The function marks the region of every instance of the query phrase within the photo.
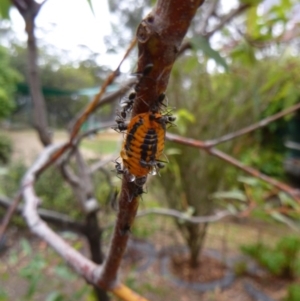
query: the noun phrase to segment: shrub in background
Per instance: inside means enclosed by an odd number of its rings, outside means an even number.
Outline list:
[[[261,265],[265,268],[272,274],[276,276],[289,279],[293,279],[300,274],[300,260],[299,256],[300,248],[300,238],[293,236],[286,236],[279,241],[274,248],[271,248],[266,245],[262,243],[258,243],[253,245],[241,246],[241,251],[250,256],[256,260]]]
[[[0,137],[0,164],[6,164],[10,162],[11,157],[13,149],[11,140],[6,136],[1,134]]]

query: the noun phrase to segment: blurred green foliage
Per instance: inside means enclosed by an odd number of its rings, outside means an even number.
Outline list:
[[[170,128],[171,132],[177,132],[185,136],[201,140],[210,140],[238,130],[257,121],[267,104],[260,99],[261,105],[257,106],[255,98],[255,89],[264,78],[258,69],[249,70],[245,67],[231,65],[231,73],[208,73],[206,64],[197,62],[197,56],[193,54],[181,59],[174,68],[167,96],[174,106],[180,108],[175,114],[177,116],[176,127]],[[167,143],[165,152],[170,162],[162,172],[162,176],[159,181],[164,190],[164,195],[170,207],[185,212],[192,209],[192,214],[197,216],[211,214],[214,204],[211,195],[216,191],[232,187],[236,181],[238,171],[225,162],[198,149],[172,143]],[[194,225],[187,223],[177,223],[177,224],[196,259],[201,248],[207,225]],[[245,137],[241,137],[218,146],[222,151],[239,156],[243,154],[256,139],[252,135]]]
[[[73,95],[72,92],[91,87],[100,86],[108,71],[107,68],[100,66],[96,63],[95,58],[92,54],[84,60],[76,62],[69,62],[62,59],[62,53],[58,50],[47,46],[39,48],[39,70],[42,86],[52,92],[52,94],[45,94],[46,105],[49,118],[50,126],[58,128],[65,127],[68,123],[90,100],[91,96],[83,95]],[[24,87],[29,87],[29,80],[27,75],[28,65],[26,47],[19,43],[11,42],[10,57],[13,68],[17,69],[22,74],[23,78],[22,86],[19,90],[19,96],[27,96],[28,93]],[[30,122],[31,104],[26,99],[24,102],[24,97],[19,97],[13,114],[11,118],[11,123],[21,124]],[[56,94],[54,92],[59,90],[65,92]]]
[[[286,236],[279,241],[274,248],[272,248],[262,243],[258,243],[253,245],[242,246],[241,249],[244,253],[252,257],[256,260],[271,273],[276,276],[289,279],[294,279],[295,277],[300,275],[300,260],[299,256],[300,248],[300,238],[296,236]]]
[[[283,163],[285,156],[284,152],[277,152],[269,148],[261,146],[258,143],[252,147],[246,150],[241,154],[240,158],[243,163],[247,165],[255,168],[259,170],[263,173],[267,175],[275,177],[282,180],[286,178],[285,172],[283,168]],[[282,140],[281,143],[282,145]]]
[[[9,197],[13,197],[18,190],[19,189],[21,180],[25,173],[27,169],[23,162],[14,162],[12,163],[6,167],[5,173],[1,174],[0,177],[1,181],[0,182],[0,191],[5,195]]]
[[[15,106],[14,100],[13,96],[16,89],[16,83],[21,80],[21,76],[17,70],[11,65],[11,61],[8,53],[8,49],[7,49],[0,45],[0,67],[1,65],[0,72],[0,119],[7,117],[11,113]]]
[[[249,209],[249,204],[252,207],[248,214],[252,217],[273,223],[276,222],[282,223],[294,230],[299,231],[300,227],[299,203],[289,195],[283,191],[279,191],[271,185],[257,178],[253,177],[239,176],[237,179],[239,183],[232,190],[226,191],[220,191],[211,195],[212,199],[218,200],[219,205],[234,213],[242,212]]]
[[[2,0],[0,3],[0,18],[7,19],[9,19],[9,10],[11,5],[12,5],[10,0]]]
[[[259,11],[259,1],[255,2],[251,1],[251,5],[242,21],[242,31],[247,33],[245,39],[234,39],[225,29],[222,33],[225,38],[219,43],[227,50],[219,53],[217,49],[213,49],[208,41],[203,38],[191,38],[192,51],[176,61],[169,84],[167,94],[170,101],[168,105],[178,108],[176,126],[168,130],[182,135],[204,141],[218,138],[253,124],[298,102],[300,98],[300,75],[299,70],[300,60],[289,52],[274,44],[274,36],[278,37],[272,30],[281,23],[284,29],[289,19],[288,13],[292,6],[292,2],[281,1],[282,5],[276,5],[263,17]],[[214,201],[211,197],[215,192],[237,187],[236,181],[240,172],[228,164],[206,153],[205,151],[168,142],[165,152],[170,162],[162,172],[162,176],[159,180],[164,192],[164,197],[170,207],[194,215],[206,215],[213,211]],[[285,154],[284,140],[288,133],[287,129],[292,113],[284,118],[272,123],[261,129],[217,146],[221,150],[268,175],[284,179],[283,161]],[[199,255],[207,226],[176,222],[195,259]],[[290,224],[291,221],[275,211],[272,218]],[[257,202],[263,203],[265,190],[258,190],[255,194]],[[268,215],[261,208],[255,212],[264,218]],[[268,42],[274,45],[274,51],[267,51]],[[239,203],[239,207],[247,207],[247,202]],[[227,197],[228,206],[234,208]],[[192,26],[191,32],[196,28]]]
[[[43,300],[50,301],[69,300],[73,301],[78,300],[94,300],[92,288],[85,283],[80,281],[78,276],[65,264],[64,260],[60,259],[52,250],[43,248],[38,251],[43,251],[35,254],[36,248],[40,248],[38,241],[34,239],[30,240],[23,238],[15,245],[15,252],[11,252],[7,264],[12,268],[19,271],[13,275],[9,273],[5,279],[1,277],[1,284],[4,286],[0,288],[0,300],[12,300],[12,296],[4,290],[6,284],[13,285],[17,285],[22,284],[18,294],[22,294],[17,300]],[[65,238],[71,243],[81,242],[77,235],[71,239]],[[26,281],[27,285],[22,282],[18,281],[18,276]],[[51,287],[49,287],[49,280],[51,283]]]
[[[299,284],[291,284],[293,285],[289,285],[288,288],[287,297],[283,300],[286,301],[296,301],[300,300],[300,289]]]
[[[6,164],[10,162],[12,154],[13,148],[12,143],[8,136],[6,135],[0,134],[0,164]]]
[[[74,218],[79,218],[83,216],[78,202],[74,196],[70,187],[63,178],[61,174],[56,167],[50,167],[39,177],[35,185],[35,190],[37,194],[42,201],[41,207],[44,208],[60,212],[65,213]],[[0,176],[0,191],[5,195],[12,198],[18,189],[19,189],[22,178],[28,168],[21,162],[16,162],[8,166],[5,173]],[[95,198],[104,206],[109,206],[108,202],[109,202],[112,192],[112,188],[110,181],[111,174],[103,169],[94,174],[93,180],[96,188],[95,191]]]

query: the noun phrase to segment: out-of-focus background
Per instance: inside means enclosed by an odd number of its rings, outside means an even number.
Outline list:
[[[166,142],[165,154],[169,162],[159,175],[149,177],[140,205],[141,216],[136,219],[120,273],[121,279],[130,287],[151,300],[191,300],[246,301],[255,300],[300,301],[300,295],[300,207],[298,201],[267,182],[201,150],[173,143]],[[300,103],[300,4],[295,0],[209,0],[198,11],[183,43],[185,47],[175,63],[167,91],[167,112],[171,112],[178,118],[169,132],[200,140],[213,140],[247,127],[290,108],[291,112],[251,132],[217,145],[218,149],[273,179],[298,189],[300,185],[300,112],[292,108]],[[150,11],[155,1],[112,0],[102,1],[75,0],[71,1],[47,0],[40,9],[35,24],[35,34],[38,52],[39,79],[46,106],[46,122],[54,142],[66,142],[70,122],[93,98],[110,72],[117,67],[141,20]],[[24,20],[14,5],[8,0],[1,0],[0,7],[0,217],[4,216],[8,206],[15,197],[24,174],[44,147],[34,126],[34,109],[31,95],[27,38]],[[0,300],[98,300],[93,290],[64,263],[47,244],[31,234],[20,214],[16,213],[0,243]],[[114,171],[114,160],[118,158],[124,136],[105,125],[112,123],[126,95],[119,95],[88,118],[81,128],[82,133],[101,127],[80,142],[79,150],[90,169],[94,197],[97,201],[97,215],[102,244],[101,251],[106,253],[116,213],[115,197],[121,182]],[[46,219],[54,215],[59,219],[70,218],[77,226],[66,227],[55,221],[51,224],[66,240],[85,255],[90,256],[90,239],[79,226],[85,221],[86,215],[70,186],[53,165],[40,176],[35,186]],[[136,69],[138,51],[133,51],[121,68],[121,74],[106,92],[106,97],[119,91],[131,78]],[[226,212],[226,218],[211,218],[211,222],[194,224],[166,215],[149,213],[152,209],[170,208],[189,216],[217,216],[217,212]],[[70,166],[77,172],[76,162],[71,161]]]

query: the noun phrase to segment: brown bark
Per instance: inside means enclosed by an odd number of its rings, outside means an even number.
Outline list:
[[[59,148],[49,148],[43,157],[49,156],[39,162],[40,166],[35,166],[24,180],[24,195],[26,199],[26,206],[24,210],[27,221],[32,230],[54,246],[57,251],[64,256],[71,265],[91,282],[97,284],[102,288],[110,290],[118,296],[123,296],[124,300],[129,300],[129,290],[117,282],[117,273],[123,254],[125,250],[129,232],[135,217],[138,207],[138,197],[136,197],[136,184],[127,181],[124,177],[122,184],[122,189],[119,200],[119,212],[108,256],[103,267],[98,269],[99,275],[95,269],[95,265],[88,261],[77,252],[71,248],[44,224],[40,222],[36,212],[36,199],[32,185],[34,178],[40,174],[48,165],[52,163],[67,150],[72,147],[81,125],[97,106],[107,86],[114,80],[118,73],[119,67],[107,80],[93,101],[76,121],[71,133],[70,142]],[[154,66],[149,73],[137,84],[137,98],[133,110],[133,116],[140,113],[149,111],[149,107],[157,101],[159,95],[166,90],[172,66],[177,56],[181,43],[193,17],[198,7],[202,4],[204,0],[189,1],[173,0],[159,0],[152,13],[144,19],[138,29],[137,34],[139,51],[138,74],[144,71],[146,66],[150,64]],[[139,296],[133,293],[135,300],[145,300]],[[132,50],[132,43],[128,51]]]
[[[205,0],[190,1],[168,0],[170,1],[158,0],[157,4],[149,15],[142,21],[137,30],[138,49],[139,54],[137,73],[142,73],[149,64],[153,65],[150,72],[138,85],[137,98],[133,110],[133,116],[137,114],[149,111],[149,107],[157,101],[159,95],[165,92],[173,64],[178,55],[182,41],[187,31],[191,21],[197,9]]]
[[[38,3],[33,0],[12,0],[12,2],[16,7],[23,18],[25,22],[25,29],[28,37],[27,41],[28,61],[28,72],[30,91],[33,104],[33,110],[34,118],[33,122],[42,143],[45,147],[51,143],[51,135],[48,126],[47,114],[44,96],[43,97],[40,79],[38,69],[38,57],[36,41],[35,34],[35,19],[38,14],[40,9],[42,5]]]
[[[187,242],[189,247],[189,264],[191,268],[195,268],[199,266],[199,258],[200,258],[204,243],[207,230],[207,223],[203,223],[196,226],[191,224],[191,227],[187,227],[187,230],[189,235],[188,236]]]
[[[187,31],[191,21],[198,8],[204,1],[202,0],[192,1],[170,0],[158,0],[157,4],[149,15],[142,21],[137,30],[138,52],[138,63],[137,74],[142,74],[147,66],[151,65],[152,67],[146,76],[142,76],[135,88],[137,92],[136,99],[134,103],[132,116],[145,112],[148,112],[151,105],[155,104],[160,94],[165,92],[168,82],[171,70],[180,48],[181,43]],[[116,224],[110,248],[109,254],[102,271],[100,285],[109,287],[115,283],[120,262],[126,247],[129,232],[134,220],[138,207],[138,197],[135,196],[137,187],[135,184],[127,181],[125,176],[122,182],[122,188],[119,200],[119,210]]]
[[[94,197],[94,189],[93,185],[92,176],[87,165],[78,148],[75,148],[74,152],[75,154],[76,164],[78,168],[78,176],[72,173],[71,169],[66,169],[63,165],[61,170],[66,180],[69,184],[72,190],[78,201],[81,205],[83,213],[85,213],[85,220],[84,235],[86,236],[91,254],[91,258],[93,262],[99,265],[103,263],[104,259],[102,251],[102,232],[100,226],[98,222],[97,214],[99,209],[98,203]],[[94,290],[97,300],[106,301],[110,300],[110,299],[106,291],[93,283]]]

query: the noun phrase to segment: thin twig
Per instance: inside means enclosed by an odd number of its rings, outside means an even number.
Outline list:
[[[118,66],[107,78],[103,84],[98,94],[96,94],[93,100],[85,109],[81,115],[77,117],[73,124],[71,132],[69,141],[59,149],[58,149],[56,153],[52,154],[52,156],[45,164],[45,165],[40,168],[39,173],[41,173],[45,169],[52,164],[65,153],[68,149],[72,147],[76,140],[76,138],[82,125],[86,120],[99,106],[101,102],[103,96],[107,88],[115,79],[118,76],[121,65],[128,56],[131,51],[135,46],[136,40],[134,39],[129,46],[123,58]],[[111,94],[110,96],[105,99],[106,102],[110,102],[112,98]],[[122,89],[120,89],[117,93],[121,93]],[[129,88],[123,87],[124,91]]]
[[[191,223],[195,224],[216,222],[226,217],[230,216],[234,216],[238,215],[226,210],[217,212],[215,214],[208,216],[192,216],[186,213],[178,211],[178,210],[162,208],[150,208],[152,209],[148,209],[141,211],[138,212],[136,217],[143,217],[147,215],[154,214],[172,217]]]
[[[201,35],[205,35],[205,34],[207,31],[208,22],[212,15],[215,14],[216,9],[219,3],[219,0],[213,0],[210,2],[208,2],[208,7],[205,13],[202,21],[201,22],[199,32]]]
[[[172,134],[168,133],[166,136],[167,139],[174,142],[205,150],[206,152],[223,160],[251,175],[262,180],[283,191],[290,195],[294,199],[300,203],[300,190],[294,188],[282,182],[278,181],[273,178],[268,176],[253,168],[245,165],[239,161],[232,157],[226,154],[221,151],[214,148],[209,148],[205,142]]]
[[[3,236],[6,230],[13,215],[17,209],[18,205],[22,198],[22,194],[21,191],[19,191],[13,201],[10,205],[5,215],[2,220],[0,227],[0,242],[3,238]]]
[[[63,177],[73,188],[75,186],[78,187],[80,183],[80,178],[77,176],[75,174],[72,170],[70,166],[67,166],[66,162],[63,162],[60,166],[60,170]]]
[[[57,212],[45,209],[38,209],[38,213],[44,221],[51,223],[57,227],[58,227],[62,229],[70,230],[79,233],[84,233],[84,224],[78,221],[76,221],[72,219],[67,215]],[[13,201],[12,201],[6,197],[2,196],[0,196],[0,206],[5,209],[10,207]],[[15,213],[20,214],[22,214],[23,210],[23,206],[19,204],[16,208]]]
[[[216,139],[210,140],[208,140],[204,142],[206,146],[208,148],[233,139],[235,138],[251,132],[260,128],[264,127],[270,123],[285,116],[286,115],[290,114],[300,109],[300,103],[298,103],[282,111],[264,119],[256,123],[244,128],[237,131],[233,133],[227,134],[223,136]]]
[[[114,101],[122,96],[132,88],[132,86],[136,84],[138,80],[134,79],[130,79],[121,86],[117,91],[110,93],[107,95],[102,97],[101,99],[96,106],[95,110],[98,109],[103,106]],[[86,108],[81,111],[81,112],[77,114],[74,118],[69,124],[68,128],[72,129],[72,128],[76,122],[76,120],[80,119],[80,115],[81,117],[84,113],[86,109]]]
[[[86,108],[82,115],[76,120],[72,129],[71,134],[70,140],[73,141],[73,140],[77,135],[82,125],[86,120],[91,113],[98,107],[99,103],[105,92],[107,88],[115,79],[119,74],[121,65],[135,46],[136,44],[136,39],[133,39],[133,40],[127,49],[126,52],[118,66],[107,78],[101,87],[100,91],[95,96],[93,100]]]
[[[209,32],[204,36],[208,38],[209,38],[219,30],[227,23],[229,22],[235,17],[243,12],[250,7],[251,7],[251,4],[246,3],[244,4],[240,4],[238,8],[232,10],[227,14],[223,16],[222,17],[221,21]]]
[[[105,129],[113,127],[116,123],[113,121],[110,121],[101,123],[96,127],[94,127],[86,131],[79,135],[76,142],[78,143],[84,138],[88,136],[96,134],[100,131]]]
[[[97,171],[102,168],[109,163],[114,162],[116,158],[119,155],[115,154],[114,154],[110,155],[110,156],[95,163],[90,166],[90,173],[93,174]]]

